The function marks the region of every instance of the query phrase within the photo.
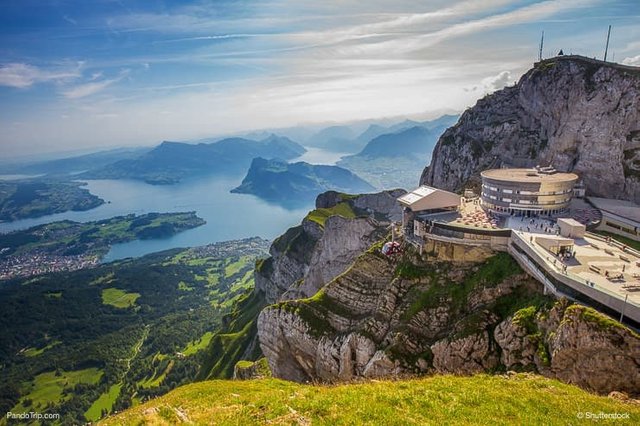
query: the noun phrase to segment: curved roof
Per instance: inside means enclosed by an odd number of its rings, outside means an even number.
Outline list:
[[[573,173],[553,172],[555,173],[544,173],[535,169],[515,168],[510,169],[492,169],[481,172],[481,177],[500,181],[511,182],[536,183],[546,183],[565,182],[576,181],[579,177]]]

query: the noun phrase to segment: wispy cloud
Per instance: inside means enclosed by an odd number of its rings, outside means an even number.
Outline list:
[[[77,20],[74,19],[67,15],[63,15],[62,18],[67,22],[73,25],[77,25],[78,24]]]
[[[28,88],[37,83],[66,81],[77,78],[81,76],[79,64],[73,68],[63,69],[57,67],[50,69],[42,69],[36,66],[23,63],[10,63],[5,65],[0,66],[0,86],[5,86],[17,88]]]
[[[569,11],[578,8],[585,7],[597,2],[599,0],[550,0],[518,8],[514,10],[485,17],[470,19],[460,23],[455,23],[433,31],[426,31],[421,34],[401,37],[396,37],[391,40],[384,40],[379,42],[353,46],[342,50],[343,55],[379,55],[385,53],[393,55],[400,55],[418,51],[443,42],[449,39],[509,26],[513,26],[531,22],[552,16],[561,12]]]
[[[630,64],[639,62],[638,28],[634,0],[607,2],[603,0],[367,0],[365,8],[361,0],[326,0],[319,2],[292,0],[186,0],[179,2],[135,2],[126,8],[111,0],[97,7],[75,8],[58,3],[50,10],[45,10],[22,30],[0,28],[0,40],[12,48],[0,51],[0,77],[0,85],[28,89],[39,96],[21,96],[26,90],[13,91],[8,102],[0,102],[0,145],[20,151],[42,143],[86,144],[86,133],[96,134],[93,143],[148,143],[167,138],[194,138],[258,128],[331,120],[339,121],[467,108],[484,95],[514,82],[533,62],[541,29],[548,35],[546,52],[571,51],[589,56],[602,55],[607,22],[615,27],[610,53]],[[82,66],[71,63],[69,58],[85,60]],[[19,129],[10,122],[28,122]],[[121,68],[132,69],[127,75],[118,73]],[[33,60],[46,57],[51,63]]]
[[[248,33],[241,33],[239,34],[223,34],[213,35],[199,36],[159,40],[154,41],[155,44],[166,43],[172,43],[190,41],[222,40],[236,39],[268,36],[272,34]]]
[[[92,75],[90,82],[76,85],[72,87],[61,90],[61,94],[68,99],[77,99],[82,98],[96,94],[104,90],[108,87],[120,81],[129,74],[129,70],[124,70],[115,78],[96,81],[96,79],[101,77],[103,73],[96,73]]]

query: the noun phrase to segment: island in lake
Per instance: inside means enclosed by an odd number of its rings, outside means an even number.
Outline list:
[[[200,226],[207,223],[193,212],[180,212],[178,213],[150,213],[138,216],[133,214],[92,222],[82,223],[70,221],[59,221],[5,234],[0,235],[0,280],[18,277],[28,277],[45,273],[76,270],[95,266],[108,251],[112,244],[122,243],[138,239],[166,238],[180,232]]]

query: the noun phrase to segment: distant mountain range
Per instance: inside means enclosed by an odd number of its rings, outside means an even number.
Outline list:
[[[432,150],[438,138],[432,132],[425,128],[420,126],[416,126],[394,133],[389,133],[381,135],[373,139],[355,156],[367,158],[394,157],[403,157],[428,156]],[[345,160],[352,156],[347,156]]]
[[[458,115],[444,115],[436,119],[424,121],[406,120],[400,122],[392,125],[387,125],[382,122],[370,124],[365,130],[358,133],[354,126],[344,125],[339,125],[327,127],[322,129],[305,140],[302,145],[320,148],[331,151],[349,153],[358,153],[371,141],[379,136],[387,134],[397,133],[413,127],[420,127],[436,133],[441,133],[447,128],[454,124],[458,120]]]
[[[52,177],[70,179],[136,179],[152,184],[174,184],[186,178],[211,174],[221,174],[239,176],[246,172],[254,158],[293,160],[306,152],[305,145],[336,153],[351,153],[339,163],[378,188],[406,187],[413,186],[416,180],[414,166],[428,161],[435,141],[445,129],[456,122],[457,116],[445,115],[437,119],[426,121],[406,120],[394,123],[389,120],[371,121],[331,126],[323,128],[313,126],[282,129],[282,134],[255,132],[249,137],[210,138],[189,142],[164,142],[154,148],[128,148],[94,153],[67,158],[18,164],[0,164],[0,174],[42,174],[46,180]],[[297,134],[302,144],[297,143],[283,135]]]
[[[420,122],[409,120],[404,121],[386,129],[387,132],[379,135],[370,140],[357,154],[343,157],[337,164],[350,170],[362,177],[379,189],[390,189],[400,187],[406,189],[416,186],[424,164],[430,160],[432,151],[440,135],[457,120],[457,116],[446,115],[432,121]],[[371,126],[364,132],[370,135],[382,130],[378,127]]]
[[[327,190],[333,190],[341,192],[356,193],[369,192],[375,188],[348,170],[337,166],[314,165],[303,162],[291,163],[277,159],[268,160],[263,158],[254,158],[248,172],[241,185],[230,192],[252,194],[260,198],[286,206],[300,205],[315,199],[318,194]]]
[[[4,164],[0,165],[0,173],[7,174],[17,174],[34,175],[38,174],[57,175],[65,175],[84,171],[108,165],[117,161],[136,158],[150,151],[152,148],[140,147],[138,148],[121,148],[64,158],[13,164]]]
[[[164,142],[149,152],[137,158],[118,161],[100,168],[83,173],[80,177],[90,179],[139,179],[151,184],[174,184],[187,177],[199,175],[221,173],[241,173],[249,167],[253,158],[257,157],[293,159],[307,152],[305,148],[285,137],[271,135],[265,139],[258,141],[241,138],[228,138],[212,143],[189,144],[178,142]]]

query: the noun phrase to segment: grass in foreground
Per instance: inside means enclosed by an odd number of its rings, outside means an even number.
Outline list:
[[[104,420],[103,425],[139,425],[143,424],[166,425],[184,423],[203,424],[360,424],[385,425],[496,424],[501,425],[524,424],[581,424],[579,413],[629,413],[629,420],[603,421],[599,423],[636,424],[640,421],[640,406],[629,403],[591,394],[574,386],[538,376],[519,374],[511,377],[480,375],[470,377],[440,376],[402,381],[373,381],[364,383],[329,386],[304,385],[273,379],[242,381],[207,381],[181,387],[164,396]]]

